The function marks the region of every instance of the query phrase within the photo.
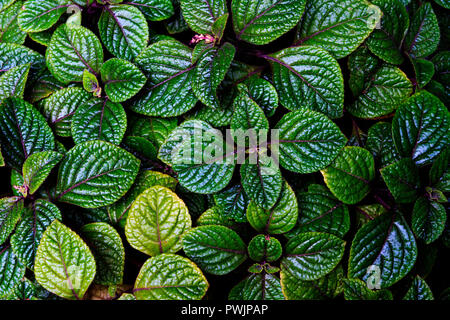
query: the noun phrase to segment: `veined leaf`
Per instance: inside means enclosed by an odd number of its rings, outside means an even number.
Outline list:
[[[233,24],[234,30],[237,35],[238,40],[243,40],[252,44],[261,45],[269,43],[275,40],[293,28],[299,21],[305,9],[306,0],[279,0],[259,1],[245,0],[233,0],[231,6],[233,18]]]
[[[442,204],[429,200],[421,196],[415,203],[413,211],[411,225],[413,231],[418,238],[423,240],[426,244],[430,244],[440,237],[444,231],[447,218],[446,209]]]
[[[387,288],[401,279],[410,271],[416,261],[417,253],[416,243],[413,235],[402,215],[398,213],[387,213],[380,216],[362,226],[358,231],[352,243],[349,262],[348,276],[352,278],[358,278],[364,281],[369,277],[374,266],[379,268],[380,272],[380,283],[381,288]]]
[[[227,13],[227,4],[225,0],[180,0],[181,8],[183,16],[185,20],[191,29],[197,33],[202,34],[212,34],[212,27],[214,23],[218,18]]]
[[[136,280],[133,292],[138,300],[199,300],[203,298],[209,286],[209,284],[202,272],[195,264],[186,258],[172,254],[162,254],[155,257],[149,258],[142,267]]]
[[[112,204],[123,196],[131,186],[138,172],[140,161],[124,150],[107,142],[97,140],[77,144],[75,147],[68,151],[60,166],[58,176],[58,182],[56,188],[57,199],[66,202],[86,208],[95,208]]]
[[[141,193],[132,204],[129,212],[125,228],[125,233],[128,241],[134,248],[151,256],[153,256],[164,253],[174,253],[178,251],[182,248],[182,237],[191,227],[192,222],[187,208],[183,201],[172,191],[162,186],[154,186]]]
[[[435,73],[435,68],[434,63],[430,61],[425,59],[415,59],[411,58],[411,61],[413,65],[416,76],[416,80],[419,87],[420,88],[422,88],[426,86],[432,79]]]
[[[5,298],[9,296],[13,291],[23,277],[24,277],[26,268],[15,255],[12,250],[9,246],[0,246],[0,297]]]
[[[2,245],[7,239],[14,229],[22,214],[23,208],[24,203],[21,197],[15,196],[13,197],[9,197],[0,199],[0,245]]]
[[[53,26],[58,21],[62,14],[66,12],[69,7],[75,4],[69,0],[48,0],[44,1],[38,0],[26,0],[22,10],[19,15],[18,21],[21,29],[26,32],[37,32],[46,30]]]
[[[276,90],[272,84],[268,81],[264,79],[260,78],[256,76],[252,76],[243,83],[247,88],[248,94],[251,99],[257,103],[259,107],[263,110],[267,117],[271,117],[275,112],[277,108],[279,103],[278,94]]]
[[[389,291],[385,289],[381,290],[370,290],[367,286],[367,284],[359,279],[343,279],[344,289],[344,296],[346,300],[392,300],[392,295]]]
[[[29,190],[29,194],[34,194],[41,185],[47,178],[53,168],[63,157],[63,155],[57,152],[53,151],[45,151],[41,152],[38,152],[31,155],[25,160],[22,171],[23,176],[24,180],[24,186]]]
[[[6,43],[1,42],[0,45],[0,74],[1,74],[15,67],[31,63],[31,70],[36,71],[45,68],[45,61],[44,57],[40,54],[24,46],[16,44]]]
[[[63,84],[54,78],[48,70],[42,72],[34,79],[30,94],[30,102],[35,103],[40,101],[48,97],[57,91],[63,88]],[[45,114],[44,110],[40,110],[44,113]],[[32,66],[33,69],[33,63]]]
[[[331,272],[341,260],[344,253],[345,242],[333,235],[325,233],[302,233],[293,238],[286,244],[285,251],[286,253],[281,262],[281,279],[288,277],[299,280],[308,281],[316,280]]]
[[[24,44],[27,33],[19,29],[18,20],[18,16],[23,5],[23,1],[15,1],[13,4],[3,11],[0,8],[0,42],[7,43]]]
[[[0,12],[6,9],[10,6],[16,1],[14,0],[0,0]]]
[[[391,124],[386,122],[378,122],[368,129],[368,133],[367,142],[366,140],[365,148],[371,152],[375,159],[380,162],[381,167],[384,167],[397,161],[400,160],[400,156],[396,150],[392,136]]]
[[[434,300],[433,294],[430,288],[423,278],[417,275],[414,279],[412,284],[406,294],[403,298],[403,300]]]
[[[35,267],[35,273],[36,279],[43,287],[61,297],[68,299],[82,299],[86,291],[93,280],[96,272],[95,259],[87,246],[78,235],[55,219],[46,230],[43,235],[36,254]]]
[[[217,206],[220,212],[219,216],[224,216],[227,218],[225,220],[229,218],[233,219],[239,222],[247,222],[246,214],[246,210],[249,202],[249,198],[246,194],[242,185],[234,185],[220,192],[213,195],[215,203]],[[202,214],[203,218],[200,217],[198,223],[200,226],[200,220],[205,221],[203,220],[207,218]]]
[[[366,83],[368,83],[370,79],[380,66],[380,60],[376,57],[370,53],[369,49],[365,46],[361,46],[349,56],[348,61],[348,66],[350,73],[349,86],[354,96],[357,97],[362,93],[365,88]]]
[[[56,219],[60,220],[62,218],[59,209],[53,204],[45,200],[39,199],[32,204],[31,208],[27,208],[11,239],[11,243],[13,251],[21,261],[24,264],[29,268],[33,270],[35,261],[36,252],[44,232],[49,225]]]
[[[255,129],[253,130],[262,129],[269,129],[269,125],[267,120],[263,111],[254,100],[252,100],[246,92],[240,92],[236,98],[233,104],[233,115],[230,126],[232,130],[246,130]]]
[[[147,20],[152,21],[159,21],[164,20],[171,17],[174,13],[174,8],[171,0],[133,0],[132,5],[138,8],[144,15]]]
[[[185,234],[183,238],[183,248],[186,255],[199,265],[203,271],[216,275],[222,275],[227,274],[235,269],[247,259],[246,248],[244,243],[238,234],[229,228],[222,226],[207,225],[194,228]]]
[[[420,184],[419,170],[411,159],[404,158],[399,161],[385,167],[380,170],[382,176],[391,193],[398,203],[410,203],[416,200]]]
[[[282,253],[282,247],[280,242],[276,238],[263,235],[260,234],[256,236],[249,242],[248,246],[248,250],[249,256],[252,260],[260,262],[265,261],[272,262],[277,260],[281,257]]]
[[[242,289],[242,298],[239,300],[272,300],[270,301],[279,300],[285,300],[281,289],[280,280],[276,276],[263,272],[260,274],[253,274],[246,278],[244,286]]]
[[[28,74],[30,69],[31,64],[26,64],[19,66],[15,67],[9,70],[0,76],[0,104],[5,99],[11,97],[19,97],[19,98],[23,97],[24,92],[26,83],[28,78]]]

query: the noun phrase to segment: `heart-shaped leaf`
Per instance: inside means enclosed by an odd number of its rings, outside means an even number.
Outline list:
[[[263,235],[257,235],[249,242],[248,246],[248,250],[249,256],[252,260],[260,262],[265,261],[272,262],[277,260],[281,257],[282,253],[282,247],[280,242],[275,238]]]
[[[47,178],[54,166],[56,166],[63,157],[63,155],[57,152],[53,151],[44,151],[42,152],[38,152],[31,155],[25,160],[22,171],[24,181],[24,185],[28,190],[30,194],[34,194],[41,185]]]
[[[187,256],[199,265],[203,271],[216,275],[222,275],[227,274],[234,270],[247,259],[246,246],[238,234],[227,227],[214,225],[207,225],[194,228],[187,232],[183,239],[183,249]]]
[[[86,208],[95,208],[112,204],[123,196],[131,186],[138,172],[140,161],[124,150],[112,144],[99,140],[95,140],[79,144],[67,152],[60,166],[58,176],[58,182],[56,188],[57,199],[66,202]]]
[[[36,254],[35,267],[35,273],[36,279],[43,287],[57,295],[66,299],[82,299],[86,291],[93,280],[96,272],[96,267],[94,257],[87,246],[79,236],[67,227],[57,220],[54,220],[46,230],[43,235]]]

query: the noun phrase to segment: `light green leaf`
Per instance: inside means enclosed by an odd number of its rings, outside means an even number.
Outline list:
[[[54,166],[56,166],[63,157],[63,155],[57,152],[53,151],[44,151],[42,152],[38,152],[31,155],[26,159],[23,166],[22,173],[24,180],[24,186],[29,190],[29,194],[34,194],[41,185],[47,178]]]
[[[285,255],[281,262],[281,279],[288,277],[299,280],[308,281],[316,280],[331,272],[341,260],[344,253],[345,242],[333,235],[325,233],[302,233],[292,239],[286,244],[285,251]]]
[[[3,298],[9,296],[13,292],[15,287],[19,284],[20,280],[25,276],[25,267],[14,254],[12,250],[9,246],[0,246],[0,297]]]
[[[181,8],[183,16],[185,20],[191,29],[197,33],[202,34],[212,34],[212,27],[214,23],[218,18],[227,13],[227,4],[225,0],[180,0]]]
[[[300,110],[286,114],[275,127],[279,129],[280,157],[280,163],[282,167],[291,171],[301,173],[311,173],[322,169],[329,165],[336,157],[348,141],[337,125],[325,116],[317,112],[308,110]]]
[[[126,131],[127,123],[126,113],[121,104],[112,102],[106,99],[93,98],[77,108],[72,118],[72,135],[75,142],[77,144],[84,142],[98,139],[107,141],[117,145],[121,142]]]
[[[22,218],[17,227],[15,232],[11,238],[11,243],[13,251],[22,262],[24,264],[33,271],[35,260],[36,252],[44,232],[49,225],[56,219],[60,220],[62,218],[59,209],[53,204],[45,200],[39,199],[32,204],[31,208],[25,210]]]
[[[129,99],[138,93],[147,80],[140,70],[132,63],[121,59],[114,58],[105,62],[102,66],[101,70],[102,80],[104,84],[105,92],[110,100],[113,102],[122,102]]]
[[[183,201],[172,191],[162,186],[154,186],[141,193],[132,204],[128,214],[125,230],[126,237],[131,246],[140,251],[152,256],[164,253],[174,253],[180,250],[182,246],[182,237],[191,227],[191,219],[187,208]]]
[[[233,18],[233,26],[238,40],[243,40],[252,44],[261,45],[269,43],[275,40],[293,28],[300,20],[305,8],[306,0],[272,0],[266,1],[256,0],[232,0],[231,7]]]
[[[343,58],[355,50],[369,35],[373,31],[380,19],[382,14],[379,8],[364,0],[320,0],[316,1],[307,1],[305,13],[298,32],[296,45],[304,44],[317,46],[323,48],[331,53],[337,59]]]
[[[105,6],[98,23],[99,32],[103,43],[108,50],[116,57],[121,59],[132,60],[140,54],[147,44],[149,37],[149,31],[147,22],[144,16],[138,8],[130,5],[121,4],[119,5],[109,5]]]
[[[125,260],[125,254],[123,245],[120,236],[114,228],[105,223],[100,222],[84,225],[81,232],[84,239],[92,251],[96,264],[96,275],[94,281],[96,283],[104,285],[113,285],[122,284]]]
[[[349,262],[348,275],[351,278],[359,278],[366,282],[374,266],[380,269],[380,283],[381,288],[385,288],[389,287],[404,277],[413,268],[417,255],[417,249],[415,240],[413,235],[402,215],[398,213],[387,213],[380,216],[362,226],[358,231],[352,243]]]
[[[30,70],[30,63],[15,67],[7,71],[0,76],[0,104],[5,99],[9,97],[23,97],[26,83],[28,78],[28,74]]]
[[[106,142],[97,140],[77,144],[75,147],[68,151],[60,166],[58,176],[58,182],[56,188],[57,199],[61,201],[77,205],[86,208],[95,208],[112,204],[123,196],[131,186],[138,172],[140,161],[124,150],[116,146]]]
[[[375,178],[375,164],[372,154],[368,151],[359,147],[345,147],[335,160],[326,168],[321,170],[325,183],[333,194],[341,201],[347,204],[355,204],[361,201],[370,191],[370,182]]]
[[[238,234],[229,228],[222,226],[207,225],[194,228],[187,233],[183,239],[183,249],[187,256],[199,265],[203,271],[216,275],[222,275],[227,274],[234,270],[247,259],[246,246]]]
[[[149,258],[142,267],[136,280],[133,292],[138,300],[201,300],[206,293],[209,285],[201,270],[192,262],[186,258],[172,254],[162,254],[155,257]]]
[[[434,300],[433,294],[430,288],[423,278],[417,275],[414,279],[412,284],[406,294],[403,298],[403,300],[416,300],[414,301],[423,300]]]
[[[2,245],[8,238],[14,229],[22,214],[24,203],[22,198],[17,196],[5,198],[0,199],[0,245]]]
[[[6,9],[13,4],[16,0],[0,0],[0,12]]]
[[[36,280],[46,289],[61,297],[68,299],[82,299],[86,291],[93,280],[96,272],[95,260],[88,247],[78,235],[57,220],[54,220],[46,230],[43,235],[36,254],[35,267],[35,272]]]
[[[96,35],[88,29],[81,26],[69,26],[65,24],[57,28],[53,34],[49,45],[46,52],[46,59],[49,70],[56,79],[66,84],[70,82],[82,82],[83,73],[85,69],[97,76],[103,61],[103,50],[100,42]]]
[[[74,6],[73,2],[68,0],[48,0],[44,1],[40,0],[27,0],[24,5],[23,9],[20,13],[18,19],[19,25],[22,30],[26,32],[37,32],[46,30],[53,26],[58,21],[62,14],[66,12],[70,6]]]
[[[430,244],[439,238],[443,232],[446,224],[447,216],[445,207],[441,204],[427,199],[421,196],[415,203],[412,216],[411,226],[413,231],[418,238],[423,240],[426,244]]]
[[[420,185],[420,181],[419,170],[411,159],[407,158],[404,158],[399,161],[385,167],[380,170],[382,177],[397,203],[410,203],[416,200]]]
[[[236,226],[236,222],[231,218],[230,218],[225,215],[226,213],[222,208],[216,205],[210,208],[203,213],[202,213],[200,217],[198,218],[197,223],[198,226],[211,225],[218,225],[227,227],[232,228]]]
[[[83,73],[82,81],[83,87],[86,91],[94,94],[95,96],[100,97],[101,95],[101,88],[98,81],[97,77],[86,69],[85,69]]]

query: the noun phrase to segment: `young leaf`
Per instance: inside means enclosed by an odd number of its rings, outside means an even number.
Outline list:
[[[54,77],[65,84],[72,82],[82,82],[83,73],[86,68],[91,74],[97,75],[103,62],[103,50],[100,42],[96,35],[88,29],[81,26],[69,26],[65,24],[57,28],[53,34],[49,45],[46,52],[46,59],[48,68]]]
[[[101,39],[106,48],[116,57],[121,59],[132,60],[140,54],[147,44],[149,37],[149,31],[147,22],[144,16],[138,8],[130,5],[120,4],[122,5],[107,5],[104,7],[98,23],[98,27]]]
[[[263,110],[262,110],[254,100],[252,100],[246,92],[240,92],[234,101],[233,106],[234,113],[229,127],[233,130],[268,129],[269,129],[269,124]]]
[[[380,170],[382,177],[395,199],[399,203],[411,203],[417,198],[417,194],[420,184],[419,170],[411,159],[405,158],[385,167]]]
[[[368,150],[358,147],[345,147],[335,160],[326,168],[321,171],[326,184],[332,193],[342,202],[348,204],[355,204],[359,202],[369,193],[370,189],[369,183],[375,178],[375,165],[373,157]]]
[[[423,240],[426,244],[430,244],[439,238],[444,231],[447,218],[446,210],[444,206],[439,203],[429,200],[421,196],[415,203],[413,210],[411,226],[414,233],[418,238]]]
[[[126,131],[127,121],[126,114],[121,104],[112,102],[107,99],[94,98],[78,107],[72,118],[72,135],[76,144],[98,139],[107,141],[117,145],[121,142]]]
[[[280,234],[285,233],[292,229],[295,225],[298,217],[298,206],[295,194],[290,186],[285,182],[280,195],[276,203],[270,210],[266,210],[258,206],[257,202],[251,201],[247,209],[247,219],[251,226],[258,231],[273,234]]]
[[[412,284],[406,294],[403,298],[403,300],[434,300],[433,294],[430,288],[423,278],[417,275],[414,279]]]
[[[248,250],[249,256],[252,260],[260,262],[265,261],[272,262],[277,260],[281,257],[282,253],[282,247],[280,242],[275,238],[263,235],[257,235],[249,242],[248,246]]]
[[[127,100],[136,95],[146,82],[146,78],[136,66],[130,62],[120,59],[114,58],[105,62],[102,66],[101,70],[102,80],[105,85],[105,92],[110,100],[113,102],[122,102]]]
[[[53,26],[66,11],[69,7],[74,5],[72,1],[68,0],[48,0],[44,1],[38,0],[26,0],[22,10],[19,15],[18,20],[20,29],[26,32],[37,32],[46,30]]]
[[[379,8],[364,0],[349,0],[345,1],[335,0],[319,0],[317,1],[308,1],[303,19],[298,32],[296,45],[312,45],[317,46],[329,51],[332,55],[338,59],[345,57],[355,50],[369,35],[373,30],[381,17],[381,12]]]
[[[252,44],[261,45],[269,43],[275,40],[293,28],[299,21],[305,9],[306,0],[272,0],[268,1],[252,0],[233,0],[231,6],[233,17],[233,24],[234,30],[237,35],[238,40],[243,40]]]
[[[352,242],[349,261],[348,276],[352,278],[358,278],[366,281],[370,274],[373,266],[378,267],[380,271],[380,280],[379,285],[383,288],[389,287],[404,277],[412,268],[416,260],[417,254],[417,249],[414,237],[406,222],[401,214],[397,212],[395,213],[387,213],[380,216],[367,223],[360,228]]]
[[[344,87],[342,74],[338,63],[328,52],[323,49],[313,46],[290,47],[271,55],[263,56],[272,64],[274,86],[278,91],[280,99],[280,103],[289,110],[294,110],[307,108],[321,112],[332,118],[337,118],[342,116],[344,99]]]
[[[301,173],[311,173],[322,169],[329,165],[336,157],[347,142],[346,138],[340,130],[339,127],[324,115],[314,111],[304,110],[287,113],[278,123],[275,128],[279,129],[280,157],[280,162],[281,166],[290,171]]]
[[[203,271],[216,275],[222,275],[227,274],[235,269],[247,259],[246,248],[244,243],[238,234],[231,229],[221,226],[203,226],[197,227],[187,232],[183,239],[183,249],[187,256],[199,265]]]
[[[44,151],[42,152],[38,152],[31,155],[25,160],[22,170],[22,174],[24,179],[24,185],[28,190],[29,194],[34,194],[41,185],[47,178],[54,166],[56,166],[63,157],[63,155],[57,152],[53,151]]]
[[[36,252],[44,232],[49,225],[56,219],[60,220],[62,218],[59,209],[53,204],[45,200],[39,199],[32,204],[31,208],[25,210],[22,218],[17,227],[15,232],[11,238],[11,245],[14,252],[21,261],[25,265],[33,271],[34,267]]]
[[[96,140],[77,144],[75,147],[68,151],[60,165],[56,189],[57,199],[61,201],[77,205],[86,208],[95,208],[112,204],[123,196],[131,186],[138,172],[140,161],[124,150],[107,142]]]
[[[30,104],[18,98],[8,98],[0,107],[0,143],[2,146],[2,151],[6,164],[11,167],[20,172],[24,162],[32,153],[55,149],[55,143],[53,134],[42,115]]]
[[[96,272],[96,267],[94,258],[88,247],[78,235],[57,220],[54,220],[46,230],[43,235],[36,254],[35,267],[35,273],[36,279],[43,287],[57,295],[66,299],[82,299],[89,286],[93,280]]]
[[[186,258],[172,254],[162,254],[155,257],[149,258],[142,267],[136,280],[133,292],[137,300],[201,300],[207,291],[209,284],[202,272],[195,264]]]
[[[81,230],[82,236],[92,251],[95,258],[96,266],[96,275],[94,281],[96,283],[104,285],[113,285],[122,284],[125,260],[125,254],[123,245],[120,236],[114,228],[107,224],[99,222],[85,225]]]
[[[137,113],[154,116],[169,117],[177,116],[182,114],[193,108],[198,100],[191,88],[191,81],[194,71],[194,67],[191,63],[191,57],[192,53],[191,49],[179,42],[174,40],[163,40],[152,44],[146,49],[136,58],[135,62],[148,75],[148,84],[143,91],[142,95],[138,96],[132,104],[131,109]]]
[[[225,0],[180,0],[181,8],[183,16],[185,20],[191,29],[197,33],[202,34],[213,34],[212,27],[215,21],[220,17],[227,13],[227,5]]]
[[[14,229],[17,223],[20,219],[22,214],[23,208],[24,203],[21,197],[15,196],[13,197],[4,198],[0,199],[0,245],[2,245],[7,239]]]
[[[88,92],[93,93],[95,96],[100,97],[101,95],[101,88],[98,81],[97,77],[86,69],[85,69],[83,73],[82,81],[84,90]]]
[[[141,193],[132,204],[129,212],[125,228],[125,233],[128,241],[132,247],[151,256],[153,256],[164,253],[174,253],[180,250],[182,246],[182,237],[191,227],[191,219],[187,208],[183,201],[172,191],[162,186],[154,186]]]
[[[5,298],[9,296],[14,290],[14,289],[25,275],[26,268],[15,255],[12,250],[9,246],[0,246],[0,297]]]
[[[344,253],[345,242],[333,235],[325,233],[302,233],[291,239],[286,245],[285,250],[286,254],[281,262],[281,275],[282,279],[288,276],[298,280],[309,281],[316,280],[331,272],[341,260]]]
[[[450,129],[450,115],[444,104],[437,98],[433,95],[425,91],[421,91],[414,95],[400,107],[395,116],[392,123],[392,132],[395,145],[400,154],[404,157],[411,157],[418,166],[423,166],[430,163],[449,145],[450,141],[449,131]]]

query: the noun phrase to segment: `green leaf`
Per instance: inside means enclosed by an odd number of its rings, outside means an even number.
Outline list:
[[[238,40],[243,40],[252,44],[261,45],[269,43],[275,40],[293,28],[300,20],[305,8],[306,0],[272,0],[268,1],[252,0],[233,0],[231,4],[231,8],[233,16],[233,26]]]
[[[94,281],[96,283],[104,285],[111,285],[122,284],[125,260],[125,254],[123,245],[120,236],[114,228],[105,223],[100,222],[84,225],[81,232],[84,239],[91,249],[95,259],[96,265],[96,275]]]
[[[14,254],[12,250],[9,246],[4,247],[0,246],[0,297],[3,298],[9,296],[13,292],[14,288],[18,285],[20,281],[25,275],[25,267]]]
[[[198,100],[191,89],[191,81],[194,71],[194,67],[191,63],[192,50],[180,42],[173,40],[163,40],[152,44],[139,55],[134,62],[145,72],[148,77],[148,83],[143,92],[131,105],[131,109],[137,113],[154,116],[170,117],[180,115],[193,108]]]
[[[138,300],[201,300],[206,293],[209,285],[201,270],[192,262],[186,258],[172,254],[162,254],[155,257],[149,258],[142,267],[136,280],[133,292]]]
[[[297,194],[298,204],[300,212],[297,225],[289,232],[288,236],[291,237],[303,232],[324,232],[329,233],[341,238],[350,230],[350,219],[348,207],[337,199],[329,192],[325,186],[313,184],[308,187],[308,192],[301,192]]]
[[[417,249],[415,240],[413,235],[402,215],[397,212],[384,214],[363,225],[358,231],[353,240],[350,252],[348,276],[352,278],[359,278],[366,282],[370,274],[369,268],[378,267],[380,271],[380,283],[381,288],[385,288],[389,287],[404,277],[413,268],[417,255]]]
[[[36,254],[35,267],[35,273],[36,279],[44,288],[65,299],[82,299],[86,291],[93,280],[96,272],[96,267],[94,258],[88,247],[78,235],[57,220],[54,220],[46,230],[43,235]]]
[[[244,286],[242,289],[242,296],[240,300],[268,300],[272,301],[281,300],[285,300],[285,297],[283,295],[281,286],[280,281],[276,276],[264,272],[260,274],[253,274],[244,280],[245,282]]]
[[[82,88],[76,87],[68,87],[54,92],[51,96],[44,100],[43,108],[42,111],[44,115],[49,121],[54,128],[57,135],[64,137],[70,137],[72,134],[71,128],[73,115],[79,106],[84,105],[92,96]]]
[[[275,112],[277,108],[279,103],[278,94],[276,90],[270,82],[255,75],[245,80],[243,84],[247,87],[248,94],[251,99],[256,102],[261,109],[263,109],[267,117],[271,117]]]
[[[120,59],[114,58],[105,62],[102,66],[101,70],[102,80],[105,86],[105,92],[110,100],[113,102],[122,102],[127,100],[137,94],[144,85],[146,81],[145,77],[139,69],[133,63]]]
[[[192,89],[194,93],[201,102],[210,107],[217,109],[220,107],[216,92],[218,87],[225,77],[225,75],[229,68],[234,57],[236,50],[234,46],[227,42],[219,48],[213,47],[204,51],[202,55],[198,59],[192,79]]]
[[[0,0],[0,12],[6,9],[12,5],[16,0]]]
[[[118,300],[137,300],[135,296],[133,294],[129,293],[123,293]]]
[[[440,39],[440,32],[437,18],[431,5],[429,2],[425,2],[417,11],[414,15],[411,21],[411,25],[405,38],[404,47],[408,54],[415,58],[423,58],[429,56],[437,49]]]
[[[213,195],[215,203],[218,207],[220,212],[220,217],[224,217],[228,218],[233,219],[239,222],[247,222],[246,212],[249,202],[248,196],[247,196],[242,185],[234,185],[220,192]],[[200,224],[200,220],[206,219],[203,214],[199,219],[198,223]]]
[[[411,157],[419,167],[430,163],[449,145],[450,141],[449,131],[450,129],[450,115],[444,104],[437,98],[433,95],[425,91],[421,91],[414,95],[400,107],[395,116],[392,123],[392,132],[395,145],[399,153],[404,157]]]
[[[279,130],[279,144],[280,162],[281,166],[288,170],[299,173],[311,173],[322,169],[329,165],[336,157],[348,141],[337,125],[325,116],[315,111],[302,110],[287,113],[278,123],[275,128]]]
[[[154,144],[145,138],[141,137],[133,136],[126,136],[123,141],[122,145],[125,149],[144,161],[149,161],[156,160],[158,151]]]
[[[403,300],[434,300],[433,294],[430,288],[423,278],[417,275],[414,279],[412,284],[406,294],[403,298]]]
[[[450,51],[444,51],[437,54],[433,57],[432,61],[435,67],[434,80],[431,81],[429,86],[427,86],[427,90],[431,90],[429,88],[432,83],[435,82],[435,86],[443,88],[442,90],[442,94],[437,96],[446,104],[448,104],[450,100],[450,76],[448,71],[450,68]]]
[[[59,209],[53,204],[45,200],[39,199],[32,204],[31,208],[25,210],[22,218],[18,225],[14,234],[11,238],[11,243],[13,251],[22,262],[25,265],[33,271],[34,268],[36,252],[44,232],[49,225],[56,219],[60,220],[62,218]]]
[[[248,246],[248,250],[249,256],[252,260],[260,262],[265,261],[272,262],[277,260],[281,257],[282,253],[282,247],[280,242],[275,238],[269,236],[261,235],[261,234],[256,236],[249,242]]]
[[[282,174],[277,166],[275,169],[271,166],[272,162],[267,166],[259,155],[257,155],[255,161],[250,161],[250,159],[246,159],[245,163],[241,165],[240,174],[243,188],[248,197],[261,208],[268,210],[274,206],[280,195],[283,184]]]
[[[82,82],[83,73],[86,68],[91,74],[97,75],[103,62],[103,50],[100,42],[96,35],[88,29],[81,26],[69,26],[65,24],[57,28],[53,34],[49,45],[46,52],[46,59],[48,68],[54,77],[65,84],[72,82]]]
[[[231,228],[236,226],[236,222],[233,219],[226,216],[226,211],[224,211],[221,207],[217,206],[213,206],[207,210],[198,218],[197,223],[198,226],[211,225],[218,225],[227,227]]]
[[[15,197],[2,198],[0,201],[0,245],[2,245],[8,238],[14,229],[22,214],[24,203],[21,197],[13,196]]]
[[[132,5],[138,8],[144,15],[147,20],[152,21],[159,21],[164,20],[171,17],[174,13],[174,8],[171,0],[133,0]]]
[[[25,278],[24,278],[19,281],[19,282],[14,288],[13,293],[9,296],[8,296],[7,300],[32,300],[37,294],[37,289],[36,285],[29,280]]]
[[[281,278],[287,277],[294,278],[298,280],[309,281],[316,280],[331,272],[341,260],[344,253],[345,242],[333,235],[325,233],[316,233],[302,233],[292,239],[286,244],[285,251],[286,253],[281,262]]]
[[[230,14],[226,13],[216,19],[211,27],[211,30],[213,34],[215,37],[216,41],[220,41],[222,38],[225,30],[229,15]]]
[[[126,130],[127,122],[126,114],[121,104],[112,102],[106,99],[93,98],[77,108],[72,118],[72,135],[76,144],[98,139],[106,141],[118,145],[122,140]]]
[[[281,234],[290,231],[296,224],[298,216],[298,206],[296,197],[294,192],[288,184],[285,182],[280,195],[274,206],[270,210],[266,210],[258,206],[257,202],[251,201],[247,209],[247,218],[251,226],[259,232],[262,232],[272,234]]]
[[[396,67],[386,65],[380,68],[369,81],[365,84],[365,88],[355,102],[347,106],[346,109],[353,115],[360,118],[369,119],[383,116],[391,113],[402,103],[407,99],[412,92],[412,85],[405,73]]]
[[[2,146],[2,151],[6,164],[18,171],[21,171],[24,161],[33,153],[42,151],[51,150],[55,148],[54,136],[50,128],[47,124],[43,116],[30,104],[18,98],[8,98],[0,107],[0,143]]]
[[[57,91],[63,88],[63,84],[54,78],[48,70],[44,70],[46,71],[42,72],[34,79],[33,86],[30,91],[30,96],[29,98],[31,103],[38,102],[48,97]],[[45,110],[40,110],[43,112]],[[32,67],[33,69],[33,64]]]
[[[392,294],[387,290],[376,290],[378,291],[370,290],[367,286],[367,284],[359,279],[343,279],[344,289],[344,295],[346,300],[392,300]]]
[[[412,216],[411,226],[414,233],[418,238],[423,240],[427,245],[438,239],[445,229],[445,225],[447,218],[446,210],[442,204],[429,200],[421,196],[415,203]]]
[[[23,1],[17,1],[3,11],[0,9],[0,42],[5,43],[9,43],[24,44],[25,40],[27,34],[19,28],[18,21],[18,16],[20,12],[23,5]]]
[[[433,62],[423,59],[415,59],[411,58],[411,61],[413,65],[416,77],[417,85],[418,83],[419,88],[423,88],[424,87],[431,81],[433,77],[435,72],[435,68]]]
[[[130,119],[130,123],[129,128],[131,135],[144,137],[150,141],[154,144],[159,148],[165,141],[169,135],[177,126],[177,118],[168,118],[146,117],[135,117]]]
[[[393,64],[401,64],[404,60],[401,52],[401,48],[403,40],[409,27],[409,17],[404,4],[397,0],[375,0],[371,2],[378,6],[382,10],[381,27],[374,30],[374,31],[368,39],[366,43],[371,52],[386,62]]]
[[[281,272],[281,282],[283,293],[287,300],[322,300],[334,298],[342,292],[341,280],[343,276],[343,271],[340,265],[325,276],[316,280],[308,281],[304,281],[297,279],[295,275],[287,272]]]
[[[262,129],[269,129],[269,124],[265,116],[264,112],[258,105],[254,100],[252,100],[246,92],[240,92],[234,101],[233,106],[234,111],[230,126],[232,130],[237,130]]]
[[[5,99],[9,97],[19,97],[19,98],[23,97],[26,83],[28,78],[28,74],[30,69],[30,64],[25,64],[20,66],[15,67],[7,71],[0,76],[0,103]]]
[[[369,35],[375,28],[381,17],[381,12],[379,8],[364,0],[349,0],[345,1],[331,0],[307,1],[305,13],[298,32],[296,45],[304,44],[317,46],[323,48],[331,53],[337,59],[343,58],[355,50]]]
[[[141,193],[132,204],[129,212],[125,228],[125,233],[128,241],[132,247],[151,256],[153,256],[164,253],[174,253],[180,250],[182,246],[182,237],[191,227],[191,219],[187,208],[183,201],[172,191],[162,186],[154,186]]]
[[[144,49],[149,39],[149,31],[147,22],[144,16],[138,8],[130,5],[121,4],[119,5],[106,5],[101,15],[98,24],[99,32],[103,43],[110,53],[116,57],[121,59],[132,60],[138,56]]]
[[[359,147],[345,147],[335,160],[326,168],[321,171],[326,184],[335,197],[344,203],[349,204],[355,204],[361,201],[370,192],[370,182],[375,178],[375,164],[372,154],[368,151]]]
[[[370,79],[380,66],[380,60],[376,57],[370,53],[369,49],[365,46],[361,46],[349,56],[348,61],[348,68],[350,72],[349,86],[354,96],[357,97],[362,93],[365,88],[365,84],[369,82]]]
[[[22,171],[23,176],[24,180],[24,186],[29,190],[29,194],[34,194],[41,185],[47,178],[54,166],[56,166],[63,157],[63,155],[57,152],[53,151],[44,151],[42,152],[38,152],[31,155],[25,160]]]
[[[444,192],[450,192],[450,172],[449,168],[450,160],[450,148],[447,148],[437,157],[432,166],[429,173],[430,184],[435,187]]]
[[[1,74],[15,67],[31,63],[31,70],[36,71],[45,68],[45,61],[42,55],[24,46],[16,44],[5,43],[1,42],[0,45],[0,74]]]
[[[222,226],[207,225],[194,228],[185,234],[183,241],[183,249],[187,256],[199,265],[203,271],[216,275],[222,275],[227,274],[234,270],[247,259],[246,246],[238,234],[229,228]]]
[[[321,112],[332,118],[336,118],[341,117],[343,113],[344,93],[344,86],[342,74],[340,67],[336,60],[326,50],[313,46],[301,46],[288,48],[264,57],[271,62],[273,73],[273,83],[279,94],[281,104],[289,110],[294,110],[307,108]]]
[[[95,96],[100,97],[101,93],[101,88],[98,81],[97,77],[86,69],[85,69],[83,73],[82,81],[84,90],[88,91],[86,92],[94,93]]]
[[[191,29],[197,33],[202,34],[213,34],[212,27],[215,21],[220,17],[227,13],[227,4],[225,0],[180,0],[181,8],[183,16],[185,20]]]
[[[400,160],[400,156],[396,150],[392,136],[391,124],[386,122],[378,122],[369,128],[368,133],[367,142],[366,140],[365,148],[371,152],[377,162],[378,160],[382,168],[397,161]]]
[[[59,19],[63,13],[67,12],[69,6],[75,6],[70,0],[48,0],[44,1],[38,0],[27,0],[24,5],[19,15],[18,20],[20,28],[26,32],[37,32],[46,30],[53,26]]]
[[[114,222],[118,224],[123,228],[124,228],[129,211],[134,200],[143,192],[147,189],[154,186],[162,186],[174,191],[178,181],[174,178],[168,175],[156,171],[144,170],[138,174],[133,185],[123,198],[108,207],[108,214]]]
[[[380,170],[382,177],[397,203],[410,203],[416,200],[420,183],[419,170],[411,159],[403,158],[397,162],[387,166]]]
[[[116,146],[106,142],[97,140],[77,144],[75,147],[68,151],[61,163],[58,175],[58,182],[56,188],[57,199],[61,201],[87,208],[95,208],[112,204],[123,196],[131,186],[138,172],[140,162],[133,156],[124,150]]]

